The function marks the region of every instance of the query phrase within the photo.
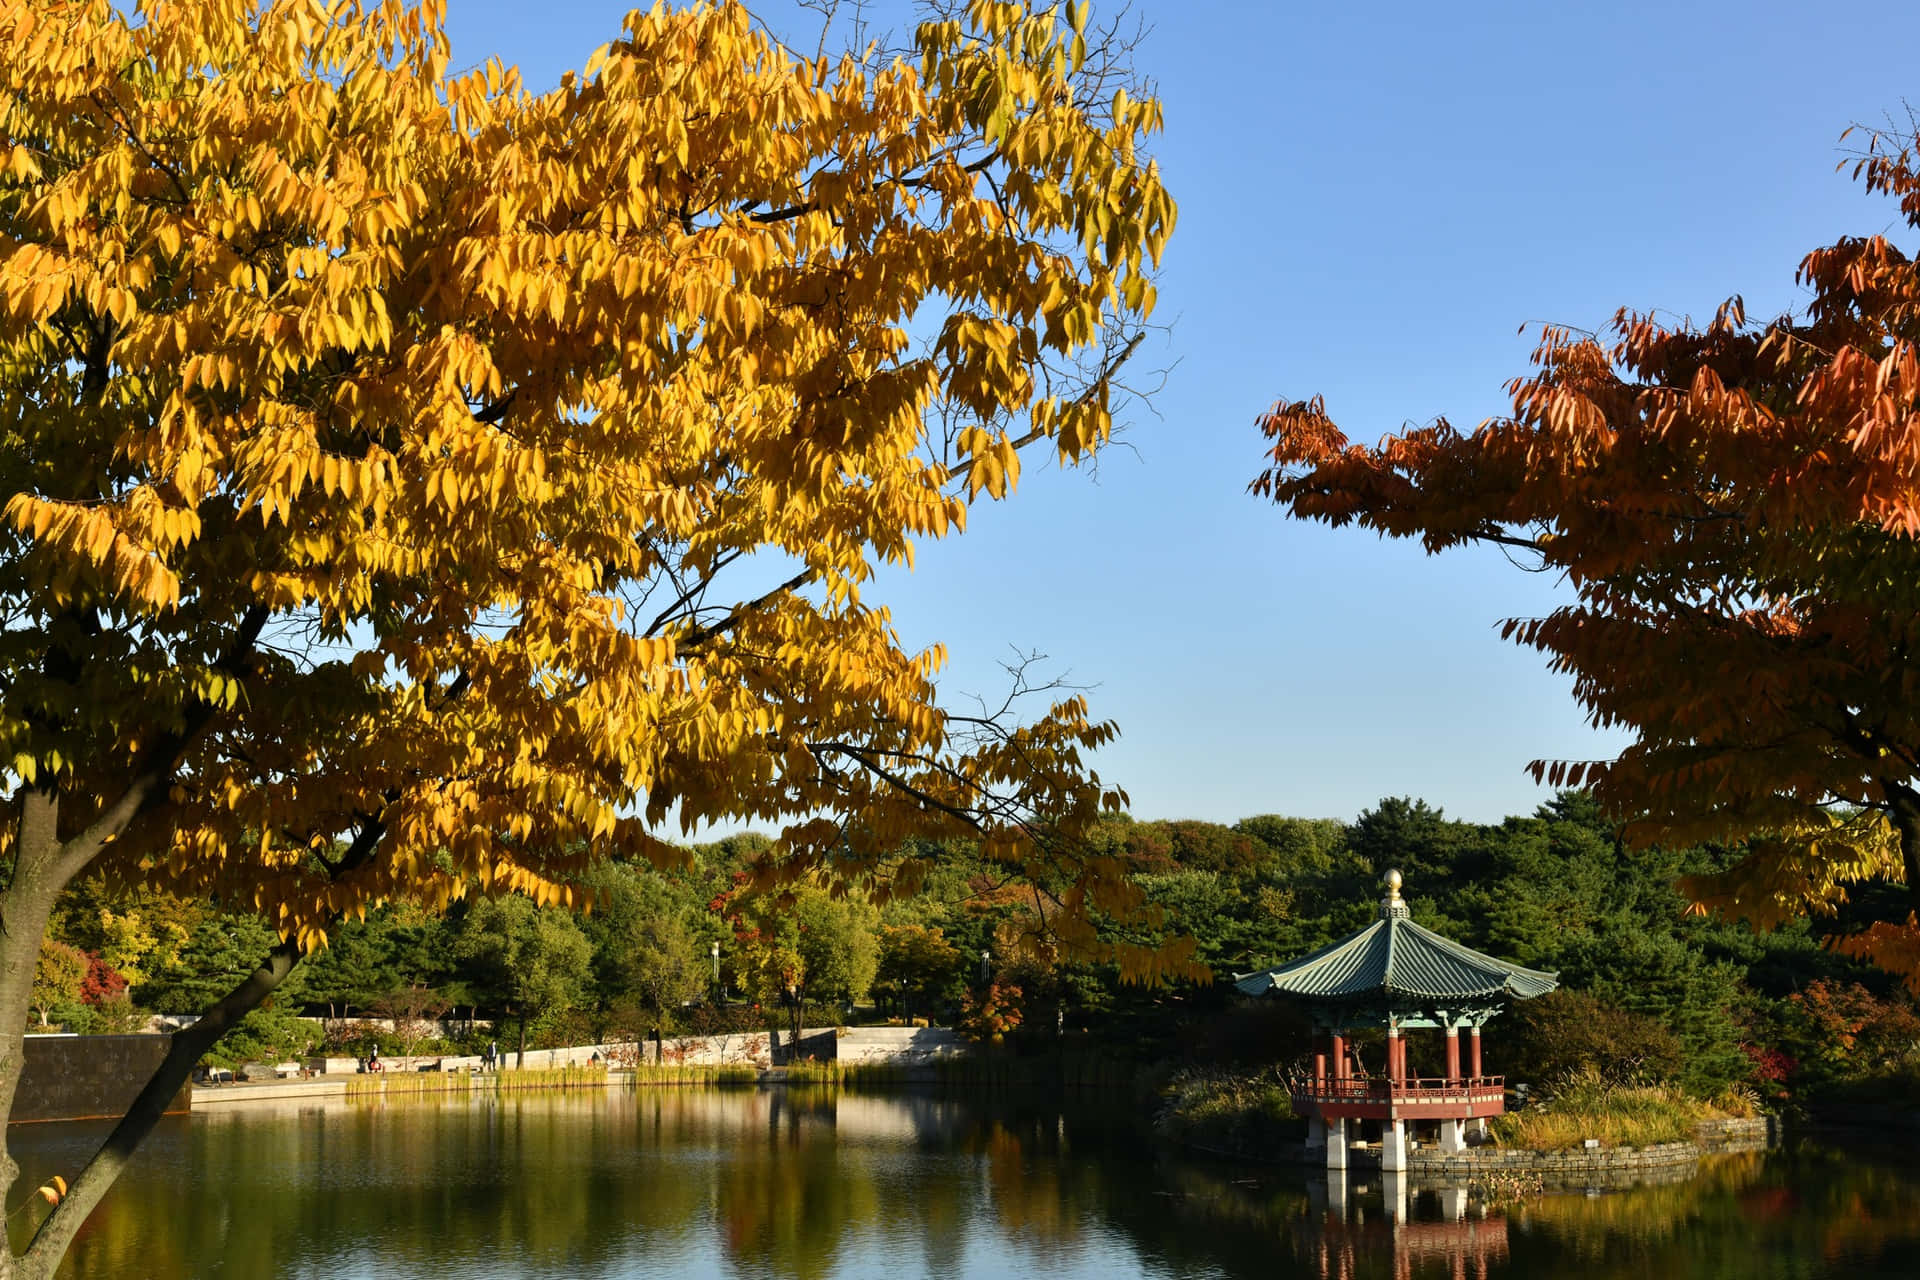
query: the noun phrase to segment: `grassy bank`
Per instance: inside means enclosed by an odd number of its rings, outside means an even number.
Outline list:
[[[1711,1104],[1671,1086],[1614,1083],[1590,1071],[1571,1075],[1556,1083],[1541,1102],[1493,1119],[1490,1127],[1494,1143],[1504,1147],[1550,1151],[1581,1148],[1588,1139],[1598,1140],[1603,1147],[1641,1147],[1692,1140],[1698,1125],[1706,1121],[1757,1114],[1751,1100],[1735,1093]]]

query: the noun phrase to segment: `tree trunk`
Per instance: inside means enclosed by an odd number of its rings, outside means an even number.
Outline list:
[[[20,797],[13,873],[4,893],[0,893],[0,1117],[10,1117],[22,1070],[24,1035],[32,999],[32,987],[41,944],[54,901],[67,879],[59,874],[61,846],[57,833],[59,803],[56,794],[35,788]],[[0,1129],[0,1203],[13,1203],[12,1189],[19,1171]],[[28,1274],[18,1266],[10,1248],[0,1249],[0,1278]]]
[[[524,1058],[527,1034],[527,1017],[523,1012],[519,1019],[518,1032],[518,1044],[516,1070],[524,1070]]]
[[[60,800],[56,791],[35,788],[20,795],[15,859],[11,880],[0,894],[0,1121],[10,1116],[20,1076],[22,1042],[39,950],[53,906],[59,894],[96,859],[109,841],[121,837],[165,785],[170,766],[143,774],[81,830],[62,841],[58,834]],[[41,1224],[24,1254],[16,1258],[10,1247],[0,1248],[0,1280],[49,1280],[76,1234],[189,1076],[195,1064],[230,1028],[280,986],[301,957],[296,943],[283,942],[229,994],[213,1004],[193,1026],[173,1034],[166,1057],[97,1153],[72,1181],[68,1193]],[[365,825],[332,871],[337,875],[365,863],[386,830],[375,820]],[[19,1169],[4,1146],[4,1123],[0,1123],[0,1203],[8,1202]]]
[[[36,964],[52,908],[60,893],[96,860],[109,843],[124,836],[143,812],[165,795],[182,750],[208,727],[216,713],[211,701],[188,713],[185,725],[160,734],[146,752],[147,763],[131,774],[119,794],[81,815],[66,815],[70,831],[62,837],[62,799],[57,782],[49,776],[18,791],[13,867],[0,897],[0,1204],[9,1203],[19,1169],[5,1145],[4,1124],[10,1119],[21,1073],[24,1034]],[[204,1050],[188,1051],[176,1035],[166,1060],[110,1137],[41,1226],[25,1254],[16,1258],[8,1241],[0,1240],[0,1280],[51,1277],[74,1235]],[[290,970],[297,951],[280,966],[282,948],[213,1010],[213,1024],[199,1038],[188,1032],[188,1047],[204,1037],[209,1046],[230,1023],[262,1000]],[[248,610],[216,667],[238,678],[272,610],[256,605]],[[58,645],[48,652],[43,664],[48,676],[69,681],[86,659]],[[156,1101],[149,1098],[177,1068],[175,1082]],[[89,380],[103,375],[103,364],[89,370]],[[377,840],[379,823],[365,829]]]
[[[1907,892],[1914,911],[1920,915],[1920,794],[1905,787],[1889,787],[1889,816],[1899,838],[1903,860]]]
[[[137,1146],[151,1131],[196,1064],[225,1033],[283,983],[301,957],[296,944],[282,943],[230,993],[215,1003],[192,1026],[174,1033],[165,1058],[96,1154],[74,1179],[67,1195],[39,1227],[15,1274],[39,1280],[53,1276],[75,1234],[124,1168]]]
[[[33,980],[50,913],[60,893],[99,853],[108,841],[119,836],[160,786],[160,775],[153,774],[136,781],[83,829],[62,841],[59,830],[61,807],[59,793],[50,786],[36,786],[19,793],[13,873],[0,897],[0,1203],[10,1203],[19,1168],[4,1144],[4,1121],[11,1116],[23,1064],[23,1040],[33,996]],[[43,1262],[32,1252],[17,1260],[9,1247],[0,1249],[0,1280],[11,1280],[16,1276],[50,1276],[60,1253]]]

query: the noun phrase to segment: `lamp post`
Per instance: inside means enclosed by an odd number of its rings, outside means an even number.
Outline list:
[[[984,986],[990,981],[990,950],[983,948],[980,953],[980,981]]]
[[[711,953],[713,968],[713,989],[716,1002],[720,999],[721,994],[719,957],[721,948],[719,942],[715,941],[711,947]]]

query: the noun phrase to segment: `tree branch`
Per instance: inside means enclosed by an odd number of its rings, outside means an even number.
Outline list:
[[[53,869],[62,888],[95,858],[108,841],[122,834],[137,816],[166,793],[183,751],[211,722],[216,712],[211,702],[202,702],[188,715],[186,725],[176,734],[162,736],[150,753],[151,763],[133,777],[119,797],[106,806],[87,827],[61,845]],[[246,611],[229,647],[215,663],[214,668],[238,677],[271,613],[265,606],[255,606]]]
[[[780,595],[798,588],[813,576],[813,570],[805,570],[751,601],[739,605],[725,617],[710,625],[694,629],[676,645],[678,651],[684,653],[690,652],[707,641],[739,624],[748,614],[762,608]]]
[[[1099,374],[1071,404],[1069,408],[1078,408],[1086,405],[1101,388],[1110,384],[1115,374],[1135,353],[1144,341],[1146,333],[1136,333],[1116,355],[1104,366]],[[1012,448],[1017,451],[1041,439],[1046,433],[1035,427],[1012,442]],[[951,478],[957,479],[969,473],[974,465],[974,459],[970,458],[952,469]]]
[[[696,583],[683,589],[675,600],[658,614],[644,631],[645,635],[654,635],[689,601],[706,590],[720,570],[739,559],[745,554],[745,550],[736,550],[730,554],[719,557],[706,574]]]

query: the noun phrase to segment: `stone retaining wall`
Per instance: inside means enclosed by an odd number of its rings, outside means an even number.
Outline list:
[[[22,1067],[8,1123],[119,1117],[139,1094],[168,1053],[172,1037],[146,1034],[85,1036],[36,1034],[23,1037]],[[189,1090],[183,1086],[165,1109],[170,1114],[188,1110]]]
[[[1702,1147],[1689,1141],[1637,1148],[1608,1148],[1556,1151],[1528,1150],[1483,1147],[1452,1155],[1421,1149],[1409,1155],[1410,1172],[1467,1176],[1491,1172],[1521,1172],[1564,1173],[1643,1169],[1692,1163],[1702,1154]]]
[[[1781,1133],[1781,1122],[1778,1116],[1760,1116],[1746,1119],[1730,1119],[1706,1122],[1696,1127],[1696,1140],[1709,1148],[1724,1146],[1768,1145],[1779,1140]]]
[[[892,1063],[904,1066],[920,1066],[971,1052],[972,1044],[952,1029],[916,1027],[807,1028],[796,1041],[781,1032],[752,1031],[665,1039],[657,1046],[650,1040],[605,1043],[526,1051],[524,1067],[531,1070],[604,1063],[616,1069],[639,1064],[677,1066],[745,1065],[763,1068],[806,1059],[852,1063]],[[479,1069],[482,1061],[476,1056],[422,1054],[410,1056],[392,1055],[382,1059],[386,1072],[404,1072],[438,1068],[448,1071]],[[352,1074],[359,1070],[359,1058],[315,1057],[304,1060],[305,1069],[317,1075]],[[500,1044],[502,1067],[517,1069],[519,1056],[511,1043]]]
[[[1689,1164],[1707,1152],[1767,1146],[1779,1136],[1777,1117],[1708,1121],[1696,1128],[1694,1141],[1651,1145],[1643,1148],[1598,1148],[1555,1151],[1515,1149],[1488,1146],[1474,1147],[1463,1153],[1447,1154],[1427,1147],[1409,1153],[1409,1171],[1425,1174],[1463,1176],[1492,1172],[1536,1172],[1551,1176],[1605,1172],[1630,1173]]]
[[[664,1039],[659,1046],[659,1060],[666,1065],[743,1065],[765,1067],[771,1064],[770,1035],[762,1032]],[[655,1063],[656,1049],[653,1040],[598,1043],[560,1048],[525,1050],[524,1069],[545,1070],[574,1066],[607,1065],[615,1069]],[[470,1071],[481,1069],[482,1059],[477,1055],[419,1054],[386,1056],[381,1059],[385,1073],[400,1073],[437,1070]],[[314,1058],[306,1060],[307,1069],[317,1074],[353,1074],[359,1072],[359,1058]],[[499,1068],[509,1070],[521,1068],[520,1056],[512,1043],[500,1043]]]
[[[776,1065],[808,1059],[857,1064],[882,1063],[908,1067],[925,1066],[942,1059],[963,1056],[971,1052],[972,1044],[956,1031],[948,1028],[869,1026],[808,1030],[786,1047],[775,1047],[774,1058]]]

